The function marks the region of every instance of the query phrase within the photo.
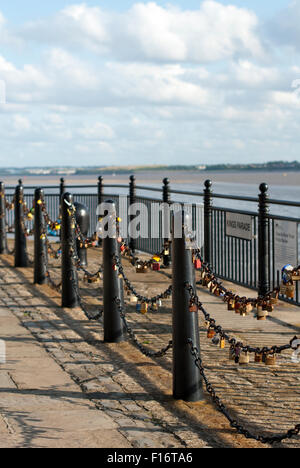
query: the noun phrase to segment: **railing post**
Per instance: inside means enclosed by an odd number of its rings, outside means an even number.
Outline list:
[[[210,264],[212,260],[211,255],[211,231],[212,209],[212,189],[211,191],[212,184],[212,180],[206,180],[204,184],[205,185],[204,194],[204,260]]]
[[[24,230],[24,204],[23,206],[24,198],[24,193],[21,179],[19,180],[19,184],[16,188],[15,193],[15,219],[14,223],[15,229],[15,267],[28,267],[27,247],[26,236]]]
[[[168,178],[163,179],[163,203],[166,204],[170,205],[171,201],[170,196],[170,182]],[[171,263],[171,257],[169,248],[170,247],[166,248],[165,249],[162,259],[163,257],[163,266],[166,268],[170,267]],[[164,237],[163,242],[164,240],[164,246],[168,243],[169,239]],[[168,209],[167,212],[163,214],[163,217],[168,216],[169,218],[170,214]],[[164,223],[168,226],[169,226],[170,220],[164,219]]]
[[[136,180],[134,175],[130,175],[129,194],[129,205],[130,207],[134,204],[136,203]],[[132,238],[131,235],[130,228],[129,231],[129,246],[132,252],[134,253],[136,249],[136,239]],[[129,218],[130,224],[131,222],[131,221],[135,219],[135,215],[130,215]]]
[[[98,206],[102,204],[103,200],[104,187],[103,182],[103,178],[104,177],[100,176],[98,178]],[[98,246],[100,247],[102,244],[102,240],[99,236],[98,241]],[[99,222],[99,217],[97,217],[97,222]]]
[[[75,226],[74,221],[71,215],[70,208],[73,203],[73,196],[69,193],[65,193],[62,198],[61,203],[62,220],[61,229],[61,248],[62,252],[61,256],[62,262],[61,268],[62,274],[62,307],[71,308],[78,306],[78,298],[77,294],[78,282],[77,270],[74,262],[72,258],[72,249],[76,249],[75,238]]]
[[[62,196],[63,196],[66,190],[65,181],[64,177],[63,179],[62,177],[60,180],[60,201],[62,200]]]
[[[270,288],[269,279],[269,245],[268,241],[269,237],[268,235],[269,223],[268,215],[269,211],[268,202],[268,186],[266,183],[262,183],[259,188],[260,189],[259,200],[258,225],[258,267],[259,295],[264,296],[268,293]]]
[[[76,221],[80,229],[81,233],[83,237],[87,237],[90,225],[90,218],[89,214],[88,209],[85,205],[77,202],[75,202],[74,205],[76,209],[75,215]],[[76,239],[77,252],[80,262],[82,266],[88,266],[87,255],[87,248],[81,245],[80,239]]]
[[[5,187],[3,182],[0,182],[0,254],[4,254],[7,253],[7,244],[6,225],[6,212],[5,191]]]
[[[43,204],[44,200],[44,191],[40,188],[35,189],[34,208],[34,284],[45,284],[47,281],[47,248],[45,232],[46,227],[42,209]]]
[[[173,312],[173,395],[175,399],[181,399],[187,401],[198,401],[203,399],[202,384],[202,380],[199,369],[195,365],[195,364],[188,341],[190,338],[200,354],[200,346],[198,316],[197,312],[190,312],[190,294],[186,287],[187,283],[195,288],[195,271],[192,262],[192,251],[186,248],[185,225],[188,226],[188,215],[181,211],[174,213],[173,222],[179,223],[175,229],[173,225],[172,252],[173,278],[173,294],[172,298],[173,304],[172,308]],[[181,238],[177,237],[181,229],[182,234]]]
[[[117,241],[117,234],[111,233],[108,235],[104,235],[102,240],[103,250],[103,294],[104,316],[104,341],[106,342],[117,343],[123,341],[123,324],[118,304],[116,303],[116,299],[120,300],[122,305],[124,301],[123,294],[122,280],[119,276],[114,257],[120,255],[119,245]],[[113,201],[106,201],[105,204],[111,204],[110,216],[116,217],[116,207]]]

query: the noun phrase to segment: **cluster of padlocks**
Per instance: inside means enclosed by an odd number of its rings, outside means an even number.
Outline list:
[[[273,312],[274,308],[278,301],[280,291],[279,288],[274,288],[274,290],[270,292],[263,297],[251,298],[244,296],[242,297],[225,288],[216,278],[207,266],[203,266],[200,270],[200,283],[205,287],[213,294],[218,297],[221,297],[226,304],[229,311],[233,311],[238,314],[244,317],[251,314],[254,311],[258,320],[266,320],[269,313]],[[298,278],[300,279],[300,274]]]
[[[136,257],[135,256],[129,246],[123,241],[120,246],[120,251],[123,256],[128,258],[130,262],[135,268],[137,273],[147,273],[150,269],[154,271],[160,271],[161,267],[162,257],[169,255],[169,242],[165,243],[162,252],[153,255],[151,259],[147,260],[142,260]]]
[[[300,267],[296,268],[289,264],[283,267],[282,272],[282,279],[280,287],[280,294],[285,295],[288,299],[293,299],[295,294],[295,283],[296,281],[300,281]]]

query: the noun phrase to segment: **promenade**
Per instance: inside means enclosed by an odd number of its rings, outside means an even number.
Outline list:
[[[61,309],[61,295],[48,286],[34,286],[32,269],[13,268],[13,256],[3,255],[0,259],[0,337],[6,344],[6,364],[0,364],[0,447],[149,447],[153,448],[242,447],[271,447],[245,438],[234,431],[220,412],[216,410],[205,390],[205,402],[190,403],[172,400],[172,351],[162,358],[154,359],[146,357],[129,341],[117,344],[104,344],[102,319],[98,322],[89,322],[81,309]],[[201,316],[201,354],[208,376],[221,400],[228,406],[231,414],[248,429],[259,434],[280,434],[300,423],[300,408],[299,365],[291,363],[291,350],[277,357],[277,365],[272,367],[252,362],[244,368],[229,360],[229,349],[222,350],[210,341]],[[198,294],[206,309],[229,334],[252,346],[286,345],[300,330],[299,308],[280,301],[268,321],[259,322],[252,316],[242,317],[229,311],[221,299],[210,294],[206,289],[199,287]],[[165,300],[159,311],[141,315],[132,304],[127,306],[128,320],[139,339],[151,350],[161,349],[171,339],[171,300]],[[141,294],[152,296],[166,289],[171,282],[171,270],[137,274],[126,258],[123,262],[126,273]],[[80,293],[91,312],[101,309],[102,284],[87,284],[80,280]],[[89,270],[97,271],[102,261],[100,249],[90,249],[89,254]],[[59,281],[61,272],[59,260],[50,259],[53,280]],[[226,283],[223,284],[242,295],[255,297],[255,292]],[[273,446],[300,447],[298,437]],[[33,246],[28,242],[30,254]]]

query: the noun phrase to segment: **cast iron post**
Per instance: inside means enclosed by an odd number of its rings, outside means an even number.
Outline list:
[[[103,178],[104,177],[100,176],[98,178],[98,206],[102,204],[103,200],[104,187],[103,182]],[[102,241],[100,237],[98,239],[98,244],[99,248],[102,244]],[[97,223],[99,220],[99,215],[97,218]]]
[[[134,204],[136,203],[136,180],[134,175],[130,175],[129,194],[129,203],[130,207]],[[132,238],[131,234],[129,229],[129,246],[133,253],[135,252],[136,248],[136,239]],[[131,221],[135,219],[135,215],[130,215],[129,218],[130,224],[131,222]]]
[[[6,212],[5,191],[5,187],[3,182],[0,182],[0,254],[2,254],[7,253],[6,222]]]
[[[170,182],[168,178],[163,179],[163,203],[169,205],[171,204],[170,195]],[[171,263],[171,259],[170,250],[169,246],[167,247],[169,239],[165,237],[164,240],[163,238],[165,248],[165,252],[163,255],[163,266],[166,268],[170,267]],[[168,209],[163,215],[165,226],[169,226],[170,223],[170,219],[165,219],[166,216],[170,217],[170,214]]]
[[[65,193],[62,198],[61,205],[62,218],[61,233],[61,245],[62,255],[61,253],[62,263],[61,267],[62,273],[62,307],[71,308],[78,306],[78,297],[77,293],[78,283],[77,270],[72,257],[72,250],[76,250],[75,235],[75,226],[74,221],[71,215],[70,207],[72,207],[73,201],[73,196],[69,193]]]
[[[260,189],[259,200],[258,227],[258,265],[259,295],[264,296],[268,293],[270,288],[269,279],[269,247],[268,243],[269,235],[268,237],[269,221],[268,214],[269,210],[268,203],[268,186],[266,183],[262,183],[259,188]]]
[[[123,323],[118,305],[115,300],[118,298],[123,306],[123,289],[122,280],[115,265],[115,256],[120,256],[120,251],[116,233],[111,233],[107,236],[103,230],[103,237],[102,241],[103,249],[103,293],[104,315],[104,341],[116,343],[123,341]],[[117,216],[115,203],[109,200],[104,203],[111,204],[110,216],[114,219],[111,221],[115,222]]]
[[[48,262],[47,253],[47,246],[45,232],[46,227],[42,209],[42,205],[44,200],[44,191],[40,188],[35,189],[34,218],[34,284],[45,284],[47,281],[47,260]]]
[[[24,192],[21,179],[19,180],[19,184],[16,188],[15,193],[15,246],[15,267],[28,267],[27,247],[26,236],[24,230],[24,204],[23,206],[24,198]]]
[[[211,255],[211,231],[212,209],[212,189],[211,191],[212,184],[211,180],[206,180],[204,184],[205,185],[204,194],[204,260],[210,264],[212,260]]]
[[[173,281],[173,308],[173,395],[175,399],[181,399],[187,401],[198,401],[203,399],[202,386],[202,379],[199,370],[195,365],[188,340],[192,339],[200,354],[200,346],[198,316],[197,312],[190,312],[190,294],[186,288],[186,284],[192,285],[195,289],[195,272],[192,261],[192,251],[186,247],[185,229],[185,225],[188,226],[188,214],[184,215],[183,210],[175,213],[173,218],[174,222],[181,223],[182,231],[182,237],[174,236],[175,232],[180,232],[180,223],[175,230],[173,226],[172,251]]]
[[[77,223],[84,238],[87,237],[90,225],[90,218],[88,208],[84,205],[80,203],[76,202],[75,201],[74,205],[76,209],[75,215]],[[81,245],[81,241],[77,238],[76,241],[77,253],[80,260],[81,265],[85,267],[88,265],[87,258],[87,248]]]

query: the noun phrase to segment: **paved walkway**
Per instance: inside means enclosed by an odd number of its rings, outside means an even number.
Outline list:
[[[243,438],[230,429],[226,420],[211,404],[208,398],[203,402],[192,404],[172,400],[171,353],[160,359],[145,358],[131,343],[103,344],[102,323],[88,321],[80,309],[60,309],[60,295],[47,286],[32,286],[32,269],[16,269],[12,267],[13,259],[9,255],[0,258],[0,339],[5,340],[7,351],[7,364],[0,364],[0,446],[7,447],[181,447],[261,447],[261,444]],[[221,351],[208,340],[201,320],[201,342],[203,360],[209,376],[223,401],[229,406],[231,412],[250,429],[256,432],[280,433],[300,422],[300,365],[292,364],[289,351],[283,354],[274,368],[252,363],[245,369],[228,360],[228,349]],[[199,288],[199,293],[207,309],[227,331],[256,346],[287,343],[296,334],[300,335],[300,309],[281,302],[270,320],[260,323],[251,316],[243,318],[227,311],[225,305],[217,298]],[[157,312],[144,316],[137,314],[132,306],[128,307],[129,319],[140,340],[152,349],[159,349],[168,343],[171,331],[171,301],[164,301],[164,307]],[[138,290],[150,296],[164,290],[170,283],[168,272],[137,275],[128,262],[124,262],[128,274]],[[92,311],[101,307],[102,285],[88,285],[81,283],[81,294]],[[88,269],[96,271],[102,254],[98,251],[89,251],[91,261]],[[300,447],[299,437],[278,445],[286,447]],[[60,275],[59,262],[53,259],[53,277],[58,280]],[[249,291],[232,286],[236,290],[252,295]]]

